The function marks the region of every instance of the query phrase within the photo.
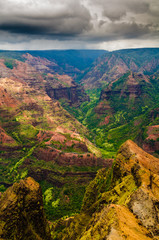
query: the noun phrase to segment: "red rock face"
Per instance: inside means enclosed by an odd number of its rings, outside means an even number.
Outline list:
[[[159,125],[154,125],[156,126],[149,126],[148,128],[148,132],[147,130],[148,137],[146,138],[147,140],[150,139],[157,140],[159,137]]]
[[[85,139],[79,139],[81,138],[79,134],[75,133],[72,132],[66,129],[63,129],[59,127],[55,132],[51,131],[39,131],[39,132],[37,136],[39,142],[49,139],[49,140],[44,142],[46,146],[43,150],[43,148],[39,148],[34,153],[37,159],[42,159],[47,162],[50,161],[59,165],[66,166],[95,166],[110,167],[112,164],[113,159],[104,159],[97,157],[93,154],[89,152],[86,143],[89,140]],[[69,139],[67,136],[69,133]]]
[[[144,72],[142,71],[148,71],[149,72],[155,70],[159,64],[159,59],[157,58],[153,58],[150,62],[146,62],[140,70],[140,71]]]
[[[135,162],[136,162],[145,168],[152,171],[153,173],[158,174],[159,174],[159,159],[149,154],[142,149],[137,146],[138,145],[133,142],[134,141],[128,140],[120,147],[118,154],[118,161],[120,161],[120,166],[121,172],[124,168],[124,171],[128,171],[131,172],[131,168],[134,163]],[[125,159],[131,159],[131,161],[129,162],[125,161],[121,161],[121,155],[125,157]]]
[[[111,116],[106,116],[103,122],[100,123],[100,127],[101,126],[109,124],[109,120]]]
[[[6,149],[6,145],[15,145],[21,148],[23,144],[29,144],[30,139],[36,144],[42,142],[47,148],[41,149],[36,154],[37,157],[46,161],[54,161],[60,165],[72,165],[104,166],[108,164],[103,159],[99,159],[89,152],[86,143],[87,139],[83,140],[79,133],[83,131],[87,131],[84,127],[63,109],[58,102],[52,100],[45,92],[44,88],[40,90],[39,84],[46,83],[39,73],[35,71],[35,68],[25,63],[16,61],[17,66],[12,69],[7,69],[2,62],[1,66],[5,69],[9,77],[0,78],[0,111],[3,112],[3,116],[2,128],[0,128],[0,141],[2,150]],[[15,135],[15,142],[7,133],[13,134],[11,133],[17,133],[18,139]],[[34,88],[34,79],[38,87]],[[74,97],[72,92],[72,101],[75,101]],[[66,79],[70,82],[70,76]],[[21,143],[19,136],[23,139]],[[8,149],[8,153],[12,150]],[[35,132],[32,136],[32,131]],[[29,139],[29,133],[31,137]],[[80,154],[85,153],[87,154]]]
[[[154,125],[156,126],[149,126],[147,132],[148,136],[145,140],[143,144],[143,148],[146,152],[151,153],[155,153],[153,152],[159,151],[159,125]]]
[[[43,82],[45,82],[45,89],[47,93],[52,99],[56,99],[58,100],[62,98],[68,100],[68,103],[73,104],[77,103],[77,105],[79,105],[84,101],[89,101],[89,98],[84,91],[83,87],[79,87],[74,81],[71,77],[63,73],[61,74],[58,73],[62,71],[59,66],[55,63],[44,58],[36,57],[31,56],[33,55],[28,54],[24,55],[27,60],[26,63],[31,66],[33,66],[36,70],[36,71],[42,73],[44,78]],[[38,84],[36,83],[36,85],[40,85]]]
[[[142,144],[142,148],[145,149],[143,150],[151,154],[155,153],[155,152],[159,151],[159,141],[155,142],[151,141],[144,141],[143,146]]]

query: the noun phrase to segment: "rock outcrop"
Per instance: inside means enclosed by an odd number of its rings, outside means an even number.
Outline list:
[[[81,86],[74,85],[70,87],[67,87],[63,85],[57,87],[53,86],[53,88],[49,82],[46,85],[46,91],[48,95],[49,96],[53,99],[59,100],[62,99],[68,102],[69,105],[73,105],[80,106],[81,103],[85,101],[90,101],[89,97],[85,92],[83,87]]]
[[[41,189],[38,183],[33,180],[30,176],[28,179],[22,180],[18,183],[14,183],[14,185],[6,190],[6,191],[0,198],[0,239],[15,240],[51,240],[51,237],[49,227],[43,211],[43,202]]]

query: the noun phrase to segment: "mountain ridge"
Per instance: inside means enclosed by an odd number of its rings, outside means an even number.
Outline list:
[[[145,152],[129,139],[120,147],[112,170],[107,172],[103,169],[99,171],[96,177],[87,188],[84,198],[80,215],[75,216],[68,224],[64,221],[54,224],[52,228],[53,234],[56,234],[57,239],[79,239],[83,240],[96,239],[125,239],[125,238],[134,240],[137,239],[158,239],[158,228],[157,221],[158,207],[157,209],[158,199],[158,165],[155,166],[156,162],[159,163],[159,159],[153,157]],[[61,224],[64,228],[61,233],[58,233],[58,228]]]
[[[101,87],[105,87],[106,84],[113,81],[117,79],[127,72],[130,71],[151,75],[149,74],[153,74],[158,71],[159,61],[159,48],[154,48],[150,49],[146,48],[144,49],[130,49],[114,51],[106,53],[100,57],[94,62],[94,66],[91,67],[90,71],[88,71],[81,81],[82,84],[84,84],[85,88],[91,89],[96,87],[100,88]]]

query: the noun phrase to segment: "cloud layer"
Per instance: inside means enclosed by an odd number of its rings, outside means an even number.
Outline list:
[[[149,46],[152,42],[152,47],[159,42],[159,4],[158,0],[134,0],[130,1],[126,0],[49,0],[6,0],[4,1],[0,0],[0,48],[4,48],[8,45],[12,48],[19,43],[20,48],[26,48],[28,42],[32,43],[36,41],[40,43],[49,42],[49,46],[44,47],[49,49],[52,41],[53,46],[50,48],[58,48],[57,45],[62,46],[61,42],[68,48],[72,43],[72,47],[79,48],[95,47],[99,48],[107,44],[110,46],[110,42],[120,43],[127,40],[128,46],[125,47],[131,47],[131,43],[143,41],[143,45],[144,47],[147,41]]]

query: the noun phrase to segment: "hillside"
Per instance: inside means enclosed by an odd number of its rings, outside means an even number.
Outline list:
[[[53,239],[71,240],[98,239],[112,239],[110,240],[120,239],[139,240],[158,239],[158,212],[159,194],[158,196],[159,187],[158,183],[159,177],[159,159],[153,157],[145,152],[134,143],[128,139],[120,148],[113,167],[109,172],[104,169],[100,170],[95,178],[87,188],[84,198],[82,208],[80,214],[71,219],[62,220],[52,225],[52,233]],[[62,232],[58,230],[62,228]]]
[[[148,76],[141,74],[129,72],[123,76],[113,83],[109,84],[107,88],[101,91],[100,99],[99,103],[94,110],[98,117],[100,115],[100,121],[99,126],[107,131],[106,136],[105,136],[109,143],[116,144],[117,147],[127,139],[131,137],[133,141],[134,139],[140,146],[144,147],[144,143],[149,141],[149,145],[154,145],[154,152],[158,150],[158,114],[159,116],[158,107],[159,96],[158,81],[158,75],[154,76]],[[147,129],[153,129],[155,126],[156,137],[151,137],[150,130]],[[147,151],[152,153],[153,148],[149,147],[149,151],[147,146]],[[152,140],[154,142],[151,144]]]
[[[0,59],[0,77],[4,78],[9,77],[13,79],[18,79],[26,82],[31,87],[43,92],[45,91],[52,99],[65,99],[71,104],[75,104],[80,105],[82,101],[86,101],[90,99],[86,94],[84,90],[80,85],[76,84],[74,80],[69,76],[65,74],[60,74],[60,67],[55,63],[44,58],[37,57],[33,57],[33,56],[27,53],[28,54],[23,55],[23,62],[15,59]]]
[[[112,160],[103,159],[100,151],[85,137],[90,134],[87,129],[66,111],[65,111],[54,97],[50,98],[47,94],[46,88],[47,80],[43,78],[44,69],[41,69],[43,65],[51,75],[49,67],[50,62],[47,62],[48,66],[44,64],[44,59],[37,59],[29,55],[32,61],[37,62],[34,66],[29,64],[30,59],[25,62],[15,60],[10,62],[3,59],[0,60],[0,156],[0,190],[2,192],[14,182],[27,176],[32,176],[41,184],[43,193],[46,197],[45,204],[45,208],[48,216],[56,219],[63,216],[72,214],[79,211],[85,188],[91,179],[95,176],[97,169],[105,166],[109,167],[112,163]],[[74,83],[68,76],[58,75],[59,79],[63,77],[64,84],[67,79],[70,89]],[[50,200],[49,196],[50,192],[54,194]],[[51,203],[56,201],[55,208]],[[39,65],[39,71],[34,67]],[[13,64],[8,66],[7,63]]]

